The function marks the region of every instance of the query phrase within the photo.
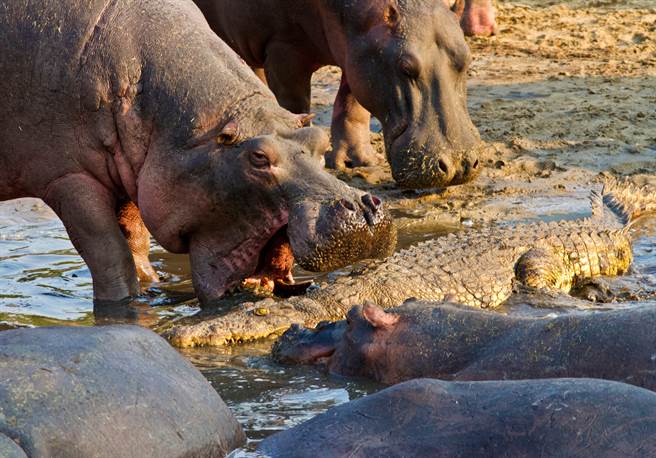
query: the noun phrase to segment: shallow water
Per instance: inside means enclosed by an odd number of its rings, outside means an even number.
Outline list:
[[[26,199],[0,203],[0,330],[21,326],[66,325],[92,325],[115,321],[93,318],[91,281],[88,269],[72,247],[60,222],[45,205],[36,200]],[[311,367],[280,367],[267,358],[270,342],[260,344],[227,349],[206,349],[184,350],[183,354],[199,367],[235,413],[246,430],[251,450],[259,440],[270,434],[291,427],[333,406],[376,390],[380,386],[360,380],[347,380],[327,375]],[[165,280],[149,290],[134,318],[139,324],[156,328],[177,317],[194,313],[198,310],[193,296],[188,263],[185,256],[171,255],[154,244],[151,260]],[[602,308],[628,307],[638,301],[651,302],[656,295],[656,220],[651,220],[640,226],[645,235],[634,244],[635,261],[631,275],[611,280],[614,290],[624,292],[627,302],[620,304],[605,304]],[[521,207],[523,216],[514,222],[576,218],[590,214],[586,190],[567,197],[494,198],[484,203],[500,208]],[[403,222],[399,240],[402,247],[458,230],[473,230],[468,223],[456,225],[450,220],[440,221],[440,209],[427,204],[412,210],[397,210],[394,215]],[[519,309],[510,312],[546,315],[554,311],[547,309]],[[412,224],[426,214],[439,216],[430,219],[430,223]],[[313,278],[310,274],[298,271],[297,278]],[[588,307],[590,303],[573,301],[574,306]]]

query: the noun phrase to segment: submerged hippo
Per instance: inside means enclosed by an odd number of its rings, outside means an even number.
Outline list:
[[[531,457],[541,456],[566,457],[643,457],[656,455],[656,393],[621,383],[589,379],[568,379],[453,383],[436,380],[421,379],[406,382],[334,408],[298,426],[265,439],[258,448],[259,453],[273,458],[312,457]]]
[[[153,332],[137,326],[61,327],[0,331],[0,458],[27,456],[34,458],[67,457],[122,458],[141,457],[173,458],[194,457],[221,457],[245,442],[245,436],[239,423],[212,386],[195,367]]]
[[[452,7],[453,11],[459,16],[461,26],[465,34],[469,36],[488,36],[496,34],[497,30],[496,19],[496,11],[492,0],[455,0]]]
[[[387,155],[394,179],[402,186],[416,188],[444,186],[468,182],[478,173],[477,148],[480,142],[478,132],[470,120],[466,102],[466,76],[471,57],[456,17],[442,2],[431,0],[384,1],[370,0],[341,1],[287,0],[276,2],[275,9],[268,0],[194,0],[206,16],[212,29],[267,81],[282,106],[296,113],[304,113],[310,109],[311,74],[324,65],[336,65],[342,68],[342,80],[334,106],[331,132],[333,148],[327,159],[328,166],[367,165],[375,161],[369,138],[370,111],[382,123]]]
[[[139,294],[138,274],[144,279],[157,277],[148,262],[148,230],[167,251],[190,254],[194,286],[203,304],[217,298],[244,277],[252,274],[288,278],[291,253],[306,269],[330,270],[359,258],[389,254],[396,235],[379,199],[349,187],[323,171],[321,161],[328,138],[318,128],[299,128],[308,121],[306,115],[295,115],[279,107],[273,95],[229,47],[217,38],[191,0],[157,0],[28,2],[19,0],[4,4],[0,20],[0,92],[0,200],[37,196],[55,210],[91,271],[95,300],[113,302]]]
[[[274,358],[285,363],[300,363],[325,362],[331,372],[349,376],[363,376],[390,384],[418,377],[432,377],[448,380],[492,380],[567,377],[590,377],[621,381],[656,391],[656,309],[647,306],[634,309],[560,316],[555,318],[522,318],[475,310],[456,305],[425,302],[409,302],[388,312],[372,304],[351,308],[346,322],[323,323],[313,330],[293,326],[279,340],[273,348]]]

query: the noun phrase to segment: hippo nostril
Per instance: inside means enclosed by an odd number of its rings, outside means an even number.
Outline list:
[[[356,207],[355,206],[352,202],[348,200],[343,198],[339,202],[342,206],[351,211],[356,211]]]
[[[373,195],[369,194],[364,194],[361,198],[362,203],[368,208],[374,211],[375,213],[379,209],[382,203],[380,199],[377,197]]]
[[[439,170],[445,174],[448,174],[448,167],[446,163],[441,159],[439,159],[438,162],[438,166]]]

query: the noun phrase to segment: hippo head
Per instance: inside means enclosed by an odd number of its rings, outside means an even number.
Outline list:
[[[269,134],[242,138],[239,123],[230,120],[218,131],[202,137],[189,145],[169,163],[162,165],[162,160],[152,159],[152,168],[147,161],[139,178],[139,206],[145,223],[153,235],[164,248],[173,252],[189,252],[194,286],[202,305],[210,303],[247,277],[264,273],[273,279],[289,280],[293,258],[304,268],[314,271],[332,270],[365,258],[388,256],[395,246],[396,234],[390,217],[377,197],[350,187],[324,170],[322,160],[328,141],[324,131],[315,127],[280,130]]]
[[[466,96],[466,77],[471,57],[456,15],[443,3],[432,0],[358,0],[333,6],[342,14],[335,14],[346,31],[342,67],[355,98],[382,122],[387,157],[394,178],[400,186],[412,188],[441,187],[469,182],[478,174],[479,164],[477,156],[480,145],[480,137],[468,114]],[[335,39],[336,47],[341,42]]]
[[[348,376],[360,376],[371,377],[375,375],[376,368],[372,363],[379,359],[379,355],[383,354],[386,350],[386,343],[389,337],[390,333],[394,332],[400,317],[398,315],[385,312],[380,306],[369,303],[359,305],[352,308],[347,315],[347,327],[337,345],[328,365],[328,369],[332,372]]]
[[[297,324],[293,324],[275,343],[272,348],[272,355],[273,359],[282,364],[316,364],[324,362],[333,354],[347,327],[346,321],[339,321],[337,322],[321,322],[314,329],[301,327]]]
[[[321,322],[315,329],[302,328],[294,324],[277,340],[272,349],[272,355],[275,360],[284,364],[326,364],[330,372],[350,376],[372,376],[371,372],[376,370],[370,363],[377,360],[379,354],[385,351],[385,344],[390,333],[394,331],[399,320],[399,315],[388,313],[378,306],[367,302],[367,304],[353,307],[349,312],[346,320],[332,323]]]

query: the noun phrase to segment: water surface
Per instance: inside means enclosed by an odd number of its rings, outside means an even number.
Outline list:
[[[0,330],[23,326],[104,324],[115,320],[95,318],[93,314],[91,277],[87,268],[72,246],[61,223],[45,205],[35,199],[24,199],[0,204]],[[204,374],[234,411],[247,433],[251,450],[259,440],[270,434],[290,427],[308,419],[330,407],[375,391],[381,386],[366,381],[338,378],[309,367],[281,367],[268,359],[270,341],[257,344],[226,349],[195,349],[182,351]],[[147,291],[135,313],[134,321],[153,328],[159,327],[178,317],[195,313],[198,309],[192,289],[188,262],[186,256],[167,253],[154,243],[151,258],[163,281]],[[603,305],[600,310],[631,306],[638,303],[655,303],[656,291],[656,220],[649,220],[638,227],[643,235],[634,244],[635,261],[630,275],[609,280],[614,289],[624,294],[622,303]],[[526,206],[525,217],[515,222],[577,218],[589,214],[589,203],[584,193],[574,194],[569,198],[541,196],[519,200],[512,198],[492,204],[501,206]],[[427,214],[438,214],[430,223],[406,224],[399,238],[402,247],[458,230],[476,230],[469,223],[454,225],[452,218],[440,221],[438,209],[428,204],[410,211],[397,209],[395,216],[411,222]],[[545,316],[553,311],[532,308],[515,311]],[[296,275],[301,279],[317,277],[298,270]],[[574,306],[589,307],[589,303],[573,301]],[[327,276],[346,274],[347,269]]]

